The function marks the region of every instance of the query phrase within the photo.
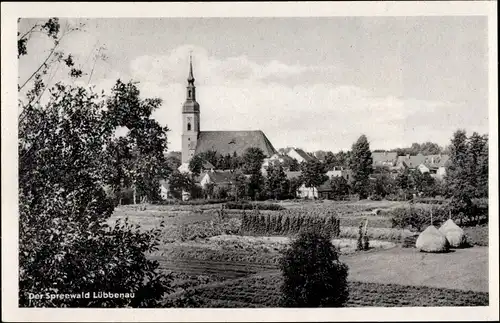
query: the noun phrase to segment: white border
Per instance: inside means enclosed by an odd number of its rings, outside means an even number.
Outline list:
[[[497,116],[498,98],[497,1],[464,1],[460,2],[346,2],[222,3],[82,3],[75,2],[63,3],[1,3],[1,60],[2,100],[1,104],[2,168],[2,321],[80,321],[84,322],[107,321],[152,321],[204,322],[219,321],[369,321],[381,320],[388,321],[426,320],[431,319],[437,321],[498,320],[498,284],[498,149],[498,121]],[[17,252],[18,225],[17,188],[17,74],[16,42],[17,17],[130,17],[283,17],[370,16],[451,16],[488,15],[489,44],[490,174],[490,245],[489,249],[490,275],[490,307],[456,308],[372,308],[348,309],[194,309],[190,310],[176,309],[18,309],[17,304],[18,257]]]

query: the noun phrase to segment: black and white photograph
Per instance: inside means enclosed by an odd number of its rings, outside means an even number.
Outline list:
[[[234,3],[150,3],[141,8],[139,3],[62,3],[42,9],[2,2],[9,24],[2,22],[2,96],[9,95],[2,103],[2,193],[3,236],[2,251],[9,249],[9,258],[2,257],[2,283],[15,287],[2,297],[17,314],[8,314],[9,321],[38,320],[29,310],[49,311],[44,321],[58,318],[58,311],[66,308],[65,321],[84,319],[71,310],[92,309],[95,320],[102,309],[115,309],[119,319],[109,312],[101,320],[173,320],[158,310],[187,309],[206,310],[175,319],[202,321],[229,319],[220,309],[238,310],[237,321],[296,320],[388,320],[394,313],[400,320],[452,318],[498,320],[498,109],[496,3],[476,1],[460,10],[459,3],[359,3]],[[119,309],[149,309],[127,315]],[[274,312],[255,317],[258,308]],[[314,316],[318,309],[328,309],[328,315]],[[416,6],[412,14],[405,6]]]

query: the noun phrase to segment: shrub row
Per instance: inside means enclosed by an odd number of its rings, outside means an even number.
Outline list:
[[[321,216],[312,216],[311,215],[289,210],[281,211],[276,214],[261,214],[256,210],[252,212],[244,212],[242,218],[241,232],[268,235],[273,235],[278,234],[282,235],[295,234],[303,230],[309,230],[320,231],[332,237],[338,237],[340,233],[340,220],[332,214],[325,214]]]
[[[228,201],[225,199],[196,199],[184,201],[176,199],[171,199],[167,200],[163,200],[158,202],[157,204],[164,205],[195,205],[214,204],[218,204],[225,203]]]
[[[414,199],[415,204],[416,203],[431,204],[447,204],[449,201],[443,198],[422,198],[421,197]]]
[[[432,223],[434,226],[438,226],[451,217],[459,226],[471,226],[487,222],[488,214],[488,210],[487,206],[474,204],[471,216],[461,213],[457,213],[449,204],[429,204],[431,205],[393,208],[383,213],[390,216],[393,228],[409,228],[417,231],[421,231],[431,224],[431,214],[432,216]]]
[[[278,204],[272,203],[250,203],[246,201],[239,201],[237,202],[229,202],[225,204],[226,208],[228,209],[249,210],[257,209],[258,210],[265,210],[278,211],[286,209],[282,206]]]

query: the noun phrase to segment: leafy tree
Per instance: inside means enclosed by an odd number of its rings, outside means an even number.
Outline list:
[[[124,220],[110,226],[108,221],[113,211],[113,202],[105,193],[107,164],[111,163],[107,149],[112,146],[117,116],[103,109],[103,98],[82,88],[57,84],[48,91],[49,98],[46,104],[24,103],[24,116],[19,123],[19,306],[97,307],[144,306],[156,306],[164,294],[170,290],[170,277],[159,271],[158,262],[146,259],[145,254],[157,249],[159,230],[139,231]],[[130,299],[54,299],[28,300],[28,293],[98,291],[135,292],[135,297]]]
[[[331,184],[333,198],[336,200],[340,200],[349,194],[350,187],[346,179],[340,176],[338,177],[333,177],[330,182]]]
[[[301,232],[288,249],[284,252],[280,264],[283,277],[282,294],[282,305],[285,307],[343,307],[347,301],[349,292],[347,283],[348,267],[343,263],[339,261],[338,254],[335,248],[331,243],[329,237],[316,232],[309,231],[307,232]]]
[[[466,133],[464,130],[457,130],[452,137],[450,147],[450,158],[451,164],[447,172],[445,179],[448,186],[448,196],[452,196],[452,206],[457,214],[462,213],[468,215],[471,213],[473,205],[471,204],[475,189],[470,178],[471,173],[470,158],[468,155],[469,150]]]
[[[310,160],[312,161],[306,162],[301,163],[301,173],[300,178],[302,183],[307,187],[313,189],[313,197],[314,195],[314,189],[322,184],[327,180],[328,180],[328,176],[326,176],[326,170],[323,164],[315,159]]]
[[[266,188],[268,195],[275,199],[284,199],[288,194],[289,186],[289,182],[283,169],[282,165],[274,166],[271,165],[267,170]]]
[[[208,183],[204,186],[203,191],[204,198],[212,198],[214,195],[214,189],[216,185],[217,184],[212,183]]]
[[[178,199],[182,197],[182,191],[191,192],[194,188],[195,184],[193,179],[190,175],[186,173],[182,173],[176,170],[170,174],[169,179],[170,186],[173,196]]]
[[[469,139],[467,152],[468,174],[467,173],[469,184],[476,189],[474,189],[474,197],[487,197],[488,175],[488,141],[486,136],[481,136],[475,131]]]
[[[325,156],[324,161],[325,166],[327,169],[328,170],[332,170],[336,167],[339,166],[343,166],[342,164],[345,162],[341,161],[338,159],[336,154],[334,154],[330,151],[328,151]]]
[[[293,158],[284,158],[284,163],[283,161],[282,166],[290,171],[298,171],[300,170],[300,166],[297,160]]]
[[[300,187],[303,183],[302,184],[302,180],[299,176],[299,178],[291,178],[289,181],[289,186],[288,197],[291,198],[295,198],[297,197],[297,193]]]
[[[181,160],[177,157],[173,155],[167,155],[165,160],[169,170],[172,171],[177,170],[181,165]]]
[[[353,152],[349,151],[345,152],[341,150],[335,156],[337,161],[337,165],[334,166],[349,167],[350,165],[350,160],[352,153]]]
[[[123,127],[129,130],[126,139],[118,140],[119,149],[112,151],[109,157],[114,162],[107,167],[109,175],[107,179],[114,189],[120,188],[123,182],[131,183],[134,190],[134,203],[136,203],[135,193],[151,201],[159,200],[159,181],[169,176],[170,170],[165,155],[167,148],[166,134],[169,130],[168,127],[162,127],[157,121],[152,118],[152,113],[161,106],[161,99],[140,99],[140,93],[136,86],[130,82],[124,83],[118,80],[112,89],[111,94],[106,101],[106,115],[114,122],[109,125],[116,128]],[[120,168],[122,172],[116,172],[111,168],[112,166]],[[111,176],[116,174],[118,177]],[[127,176],[125,178],[119,176]]]
[[[232,184],[233,182],[232,189],[232,195],[234,196],[235,200],[239,200],[241,198],[245,197],[246,193],[246,190],[247,180],[243,173],[238,170],[233,173],[232,178]]]
[[[259,148],[253,147],[249,147],[251,148],[247,148],[247,149],[243,155],[243,170],[245,174],[255,174],[259,172],[260,173],[263,162],[265,158],[263,151]]]
[[[252,174],[251,174],[247,183],[247,194],[251,199],[256,200],[262,199],[266,196],[265,195],[263,191],[263,187],[265,182],[264,178],[261,172],[257,172]]]
[[[372,195],[377,196],[384,198],[386,196],[395,192],[396,185],[395,180],[392,179],[389,175],[384,173],[385,174],[378,174],[371,183],[370,192]]]
[[[360,199],[364,199],[368,196],[369,180],[370,175],[373,171],[372,166],[372,157],[368,141],[366,135],[361,135],[357,142],[353,144],[352,149],[352,154],[350,160],[350,167],[352,171],[352,176],[353,180],[352,183],[353,189],[355,193],[359,194]]]
[[[421,143],[419,152],[423,155],[436,155],[442,153],[442,149],[438,144],[430,142],[426,142],[422,144]]]
[[[190,171],[191,171],[194,176],[199,176],[202,170],[204,161],[203,156],[199,154],[196,155],[192,157],[190,161],[188,166]]]

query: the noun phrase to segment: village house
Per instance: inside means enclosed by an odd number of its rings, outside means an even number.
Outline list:
[[[414,156],[407,155],[398,157],[398,161],[394,169],[396,170],[400,170],[404,168],[408,168],[410,170],[417,170],[423,173],[430,173],[431,176],[437,179],[443,179],[446,174],[446,170],[450,164],[449,155],[444,154],[430,155],[425,155],[419,154]]]
[[[339,166],[335,166],[333,170],[327,171],[326,175],[328,176],[330,180],[334,178],[335,177],[342,177],[349,183],[353,182],[352,181],[352,170],[348,169],[344,167]]]
[[[396,152],[372,152],[373,167],[386,167],[390,168],[396,166],[397,160],[398,162],[398,157]]]

